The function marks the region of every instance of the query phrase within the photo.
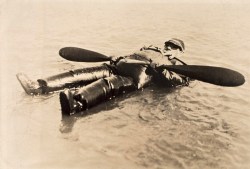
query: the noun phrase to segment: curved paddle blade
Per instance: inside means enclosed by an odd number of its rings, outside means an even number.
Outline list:
[[[162,65],[164,66],[159,66],[166,69],[177,73],[191,78],[194,79],[213,84],[223,86],[233,87],[238,86],[244,84],[245,80],[243,75],[236,71],[225,68],[219,67],[208,66],[190,65]]]
[[[111,57],[105,55],[92,51],[75,47],[65,47],[59,50],[59,55],[65,59],[70,61],[83,62],[96,62],[111,61]]]

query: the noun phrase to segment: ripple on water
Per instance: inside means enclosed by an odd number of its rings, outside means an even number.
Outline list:
[[[152,89],[144,90],[143,96],[136,96],[136,99],[129,99],[130,105],[136,102],[137,108],[135,112],[137,112],[142,124],[151,130],[152,137],[145,137],[146,142],[138,148],[136,150],[132,148],[128,151],[135,151],[134,157],[135,157],[140,165],[151,168],[161,168],[161,166],[166,166],[172,168],[200,168],[208,165],[211,168],[233,168],[234,164],[230,162],[230,150],[233,145],[232,141],[237,137],[236,131],[232,124],[231,124],[220,116],[220,111],[226,108],[225,106],[217,105],[213,105],[216,103],[211,99],[213,94],[210,94],[204,90],[200,90],[193,93],[194,94],[185,93],[186,91],[179,90],[172,92],[157,94],[156,96],[157,91],[152,92]]]
[[[189,121],[165,119],[164,121],[158,121],[158,127],[152,125],[148,126],[148,131],[152,130],[151,131],[151,136],[144,137],[145,143],[137,147],[131,148],[128,150],[130,157],[134,157],[134,161],[139,164],[146,167],[151,168],[160,168],[163,166],[169,168],[200,168],[205,166],[209,166],[209,168],[221,168],[225,167],[226,168],[231,166],[231,164],[223,162],[228,159],[228,157],[221,154],[226,153],[231,145],[230,140],[226,138],[216,134],[202,130],[200,126]]]

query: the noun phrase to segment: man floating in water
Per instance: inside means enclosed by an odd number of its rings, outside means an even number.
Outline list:
[[[183,41],[179,39],[174,38],[164,42],[164,49],[153,46],[143,47],[138,51],[130,55],[122,56],[115,58],[106,56],[99,53],[79,48],[70,47],[62,48],[59,52],[60,56],[70,61],[87,62],[97,62],[110,61],[110,64],[105,63],[99,66],[73,70],[43,79],[38,79],[36,82],[29,80],[25,74],[17,74],[17,77],[27,94],[44,94],[65,89],[67,90],[60,92],[60,100],[62,111],[63,113],[68,115],[85,110],[101,102],[125,92],[128,92],[132,90],[141,89],[153,82],[168,87],[189,86],[190,78],[222,86],[237,86],[241,85],[245,82],[244,77],[239,73],[225,68],[206,66],[188,65],[180,59],[185,51],[185,46]]]

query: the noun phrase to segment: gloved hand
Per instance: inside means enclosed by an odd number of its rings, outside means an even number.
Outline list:
[[[149,75],[153,76],[159,73],[158,72],[156,69],[157,67],[155,63],[151,63],[150,65],[147,65],[147,69],[145,71],[146,74]]]
[[[110,62],[111,65],[115,65],[121,60],[125,58],[122,56],[112,56],[111,55],[112,59]]]

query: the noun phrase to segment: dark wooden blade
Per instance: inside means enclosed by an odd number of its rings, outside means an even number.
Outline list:
[[[70,61],[83,62],[97,62],[110,61],[111,59],[111,57],[105,55],[92,51],[80,48],[74,47],[65,47],[61,49],[60,48],[59,55],[65,59]]]
[[[230,69],[219,67],[208,66],[192,65],[163,65],[159,67],[161,68],[165,68],[166,69],[174,72],[191,78],[194,79],[213,84],[222,86],[226,86],[230,87],[239,86],[243,84],[244,84],[245,80],[244,76],[238,72]]]

